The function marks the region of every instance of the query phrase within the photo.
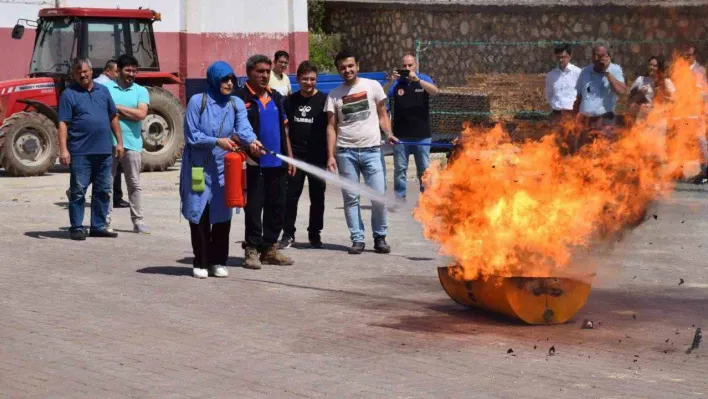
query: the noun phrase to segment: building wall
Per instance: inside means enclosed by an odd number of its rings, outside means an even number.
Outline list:
[[[245,62],[247,57],[256,53],[262,53],[272,57],[276,50],[287,50],[291,55],[291,72],[295,69],[298,62],[307,58],[307,0],[261,0],[257,2],[242,0],[24,0],[0,0],[0,47],[5,56],[0,69],[0,81],[27,75],[35,35],[33,29],[27,29],[22,40],[14,40],[10,37],[12,28],[19,18],[36,19],[38,11],[42,8],[54,7],[58,5],[66,7],[101,7],[107,5],[125,8],[150,8],[162,13],[162,21],[155,23],[156,41],[162,71],[178,72],[185,78],[203,77],[209,64],[217,60],[228,61],[238,74],[245,74]]]
[[[668,41],[705,39],[708,28],[708,7],[585,7],[459,6],[400,4],[360,4],[341,2],[328,3],[327,24],[329,31],[343,34],[343,43],[360,55],[362,70],[389,70],[398,64],[401,54],[415,51],[415,39],[436,41],[479,42],[513,42],[515,45],[433,45],[423,49],[420,55],[420,69],[445,86],[464,86],[472,75],[490,73],[531,74],[544,73],[554,66],[552,46],[532,44],[539,41],[591,41],[598,38],[628,40],[656,40],[665,43],[647,44],[627,43],[612,48],[613,61],[622,65],[630,77],[643,70],[647,58],[653,54],[669,56],[676,45]],[[577,47],[574,53],[574,62],[581,67],[590,61],[591,45],[584,44]],[[706,42],[697,42],[700,53],[706,54]]]

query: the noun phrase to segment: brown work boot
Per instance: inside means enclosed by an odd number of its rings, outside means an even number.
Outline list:
[[[244,268],[249,269],[256,270],[261,269],[261,262],[259,258],[259,253],[256,247],[245,247],[245,254],[243,266]]]
[[[274,244],[264,250],[261,255],[260,260],[262,264],[273,265],[278,265],[282,266],[293,265],[294,261],[290,258],[282,254],[279,248],[279,244]]]

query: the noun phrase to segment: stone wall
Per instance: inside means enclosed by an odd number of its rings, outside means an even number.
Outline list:
[[[326,27],[332,32],[341,33],[344,37],[343,44],[360,54],[362,71],[390,70],[398,64],[402,53],[415,51],[415,39],[431,41],[512,42],[516,45],[430,45],[420,53],[420,70],[429,74],[442,86],[465,86],[473,75],[483,73],[537,74],[546,72],[554,66],[552,46],[529,43],[541,41],[590,41],[600,38],[615,40],[695,41],[705,38],[708,31],[708,7],[680,7],[670,8],[648,7],[570,7],[566,6],[550,7],[515,6],[511,7],[378,4],[329,2],[327,12]],[[612,60],[623,67],[627,78],[631,80],[638,73],[643,73],[646,60],[652,54],[670,56],[675,44],[627,44],[613,45]],[[591,45],[585,44],[575,48],[573,62],[580,66],[586,65],[590,57]],[[700,53],[706,54],[706,42],[697,42]]]

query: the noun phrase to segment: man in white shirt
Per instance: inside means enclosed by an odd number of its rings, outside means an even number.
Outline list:
[[[104,86],[109,83],[116,81],[119,77],[119,73],[117,65],[117,61],[114,59],[110,59],[105,64],[103,73],[98,77],[94,79],[95,83],[103,84]]]
[[[269,83],[270,88],[279,92],[283,97],[287,97],[292,91],[289,75],[286,74],[289,64],[289,55],[286,51],[280,50],[275,53],[273,60],[273,66],[271,72]]]
[[[359,182],[361,174],[367,186],[382,194],[385,192],[383,166],[381,160],[381,141],[380,131],[384,132],[390,143],[398,142],[391,132],[391,126],[386,107],[387,97],[381,85],[377,81],[358,77],[359,63],[355,54],[345,50],[335,56],[335,65],[345,83],[330,91],[325,108],[328,120],[327,135],[328,168],[330,172],[336,173],[348,180]],[[344,204],[344,212],[352,243],[349,254],[361,254],[365,247],[364,224],[361,215],[359,194],[342,189]],[[387,211],[386,204],[372,201],[372,227],[374,239],[374,248],[377,253],[389,253],[392,248],[386,243],[387,227]]]
[[[552,109],[554,119],[558,119],[565,114],[572,114],[573,106],[577,96],[576,85],[581,69],[570,62],[572,57],[572,52],[571,47],[567,44],[558,45],[553,51],[558,62],[558,66],[549,72],[546,77],[545,88],[545,97]]]
[[[701,90],[703,101],[708,103],[708,84],[706,80],[706,69],[697,62],[697,50],[695,45],[691,44],[687,44],[681,47],[682,56],[690,65],[690,69],[696,78],[696,83]],[[702,157],[700,172],[692,181],[696,184],[704,184],[708,183],[708,141],[706,137],[706,115],[700,115],[696,129],[696,133]]]

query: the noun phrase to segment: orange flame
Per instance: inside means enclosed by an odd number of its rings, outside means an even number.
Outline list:
[[[687,162],[699,159],[697,132],[705,133],[701,78],[697,78],[683,59],[676,59],[670,73],[677,92],[665,101],[656,101],[646,117],[625,130],[617,130],[617,140],[599,138],[571,155],[562,155],[564,138],[558,133],[549,134],[539,141],[527,141],[517,145],[499,126],[485,132],[466,126],[462,134],[460,150],[444,170],[434,164],[424,176],[425,190],[413,215],[422,223],[425,237],[441,244],[441,253],[454,258],[453,276],[462,280],[501,276],[547,277],[567,273],[571,267],[574,252],[617,238],[628,228],[642,221],[651,201],[673,189],[673,182]]]

